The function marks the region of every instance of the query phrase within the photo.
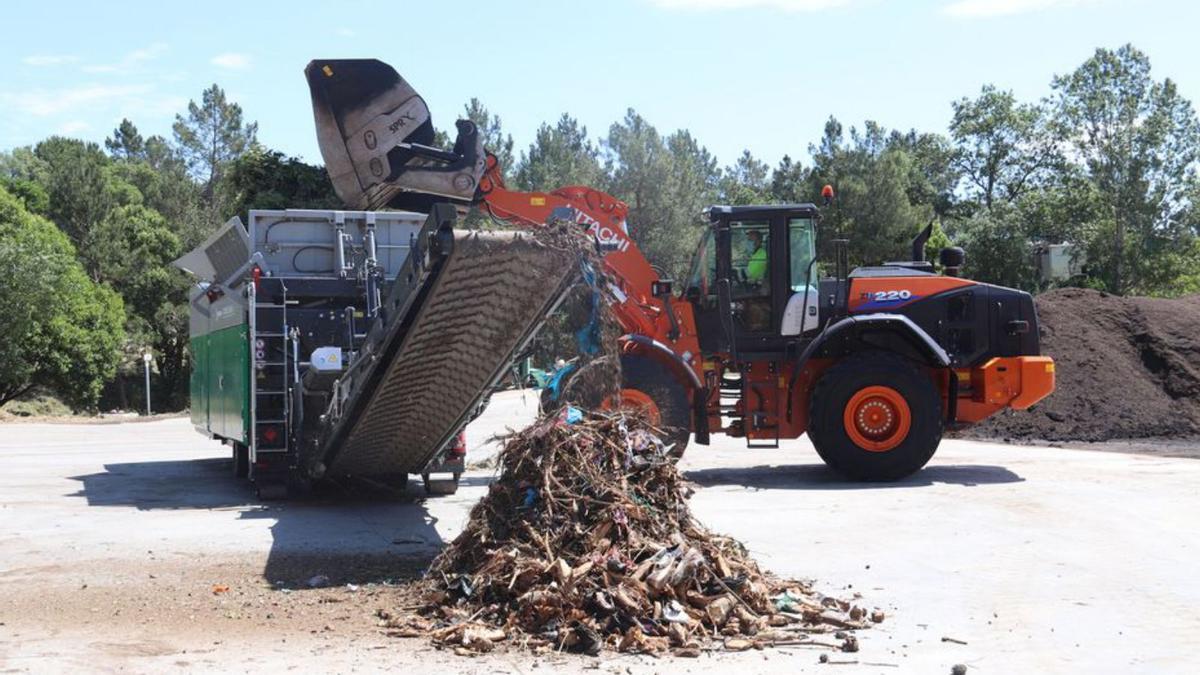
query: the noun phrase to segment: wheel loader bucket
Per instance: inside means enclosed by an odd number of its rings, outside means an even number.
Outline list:
[[[337,194],[350,208],[368,210],[390,207],[428,212],[428,205],[437,201],[473,202],[485,165],[485,154],[475,125],[465,120],[457,121],[458,135],[453,151],[433,147],[435,133],[428,107],[419,94],[390,66],[374,59],[354,60],[313,60],[304,71],[309,84],[320,150]]]

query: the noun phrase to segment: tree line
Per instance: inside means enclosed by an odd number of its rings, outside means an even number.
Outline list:
[[[526,190],[549,190],[574,183],[599,187],[630,204],[630,230],[651,261],[681,280],[704,226],[700,213],[708,205],[815,201],[825,183],[834,186],[838,200],[825,214],[818,235],[822,252],[834,237],[849,238],[852,263],[873,263],[904,256],[908,240],[929,222],[936,224],[930,250],[952,243],[966,248],[968,276],[1037,292],[1057,284],[1087,286],[1119,294],[1166,295],[1200,292],[1200,122],[1171,79],[1154,79],[1147,55],[1130,45],[1097,51],[1072,72],[1051,78],[1048,97],[1028,102],[992,85],[950,104],[951,119],[945,132],[888,129],[871,120],[848,127],[831,117],[803,157],[789,152],[773,167],[748,152],[723,165],[685,128],[664,135],[633,109],[596,138],[569,113],[539,127],[529,147],[518,151],[499,117],[473,98],[462,113],[480,127],[486,146],[500,158],[509,185]],[[137,378],[144,349],[156,357],[155,398],[165,409],[187,406],[187,278],[168,263],[197,244],[225,220],[254,208],[340,208],[324,170],[263,146],[239,107],[215,84],[176,118],[171,138],[145,137],[126,119],[101,146],[59,136],[0,155],[0,403],[42,386],[80,409],[140,406]],[[1070,244],[1078,272],[1067,280],[1050,281],[1039,275],[1034,252],[1048,244]]]

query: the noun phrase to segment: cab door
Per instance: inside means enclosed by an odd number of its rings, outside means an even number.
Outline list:
[[[707,354],[731,351],[725,320],[721,313],[718,289],[718,281],[721,277],[718,262],[720,257],[717,241],[717,228],[715,224],[708,228],[701,240],[694,255],[686,286],[684,288],[684,298],[690,302],[697,328],[698,340],[702,351]]]

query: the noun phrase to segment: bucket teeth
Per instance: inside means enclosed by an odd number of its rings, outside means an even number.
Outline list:
[[[320,151],[338,196],[351,208],[372,210],[387,207],[426,210],[429,203],[449,200],[472,203],[487,160],[475,125],[462,119],[457,123],[458,137],[453,151],[433,147],[435,133],[430,113],[424,99],[389,65],[373,60],[314,60],[304,71],[309,84]]]

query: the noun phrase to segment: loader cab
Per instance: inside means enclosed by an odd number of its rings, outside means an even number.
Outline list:
[[[818,305],[815,240],[818,211],[812,203],[763,206],[713,206],[707,212],[711,223],[697,249],[684,291],[685,298],[692,303],[702,349],[707,353],[736,351],[749,358],[755,353],[778,353],[817,327]]]

